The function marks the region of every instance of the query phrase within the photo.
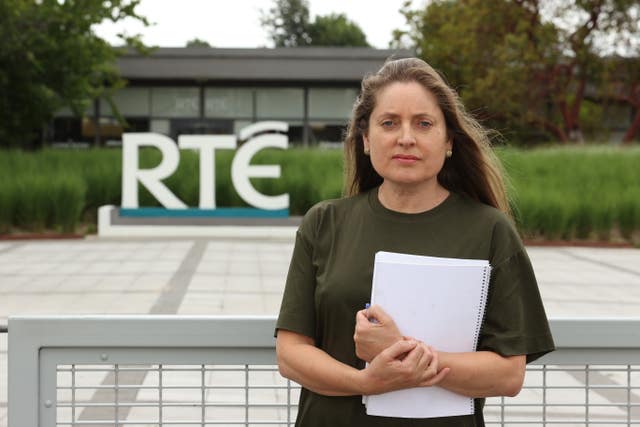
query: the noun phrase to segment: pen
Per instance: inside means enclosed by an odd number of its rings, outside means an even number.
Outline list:
[[[368,320],[372,323],[378,323],[377,319],[373,318],[369,318],[367,315]],[[365,303],[365,309],[369,309],[371,305],[369,304],[371,303]]]

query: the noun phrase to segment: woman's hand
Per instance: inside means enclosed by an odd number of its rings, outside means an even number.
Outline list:
[[[403,337],[392,318],[378,305],[374,305],[366,309],[358,311],[356,315],[356,323],[354,337],[355,347],[358,358],[367,362],[371,362],[378,354],[398,341],[402,340]]]
[[[407,388],[432,386],[437,384],[449,373],[449,367],[438,371],[438,353],[423,343],[413,340],[400,340],[384,350],[372,360],[369,366],[361,372],[365,375],[365,394],[369,395],[382,393]]]

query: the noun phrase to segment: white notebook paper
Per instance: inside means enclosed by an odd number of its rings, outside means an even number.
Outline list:
[[[394,320],[403,335],[416,338],[439,350],[447,352],[468,352],[475,351],[485,308],[491,268],[487,260],[476,260],[430,257],[384,252],[377,252],[375,259],[371,303],[380,305]],[[414,418],[425,418],[473,414],[473,399],[451,392],[440,387],[435,386],[401,390],[363,398],[368,415]]]

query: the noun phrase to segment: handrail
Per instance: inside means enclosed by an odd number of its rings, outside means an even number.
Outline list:
[[[17,351],[51,346],[94,347],[116,346],[121,347],[256,347],[273,348],[276,316],[194,316],[160,315],[29,315],[25,316],[10,316],[8,326],[12,330],[9,335],[10,355]],[[640,350],[640,317],[630,318],[550,318],[550,326],[558,351],[575,351],[589,348],[593,349]],[[544,363],[557,358],[551,353],[544,358]]]

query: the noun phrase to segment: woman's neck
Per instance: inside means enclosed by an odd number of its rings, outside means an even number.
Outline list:
[[[386,208],[397,212],[406,213],[418,213],[430,210],[442,203],[449,195],[449,191],[437,183],[432,187],[427,187],[421,186],[411,187],[394,185],[385,181],[380,186],[378,192],[378,198],[381,204]]]

